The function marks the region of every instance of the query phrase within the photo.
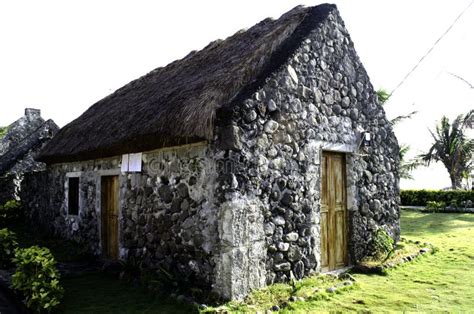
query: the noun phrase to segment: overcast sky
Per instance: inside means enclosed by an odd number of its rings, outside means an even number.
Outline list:
[[[200,49],[217,38],[226,38],[242,28],[247,28],[267,17],[278,17],[298,4],[315,5],[322,2],[300,0],[234,1],[25,1],[0,1],[0,125],[7,125],[21,116],[25,107],[41,108],[43,117],[54,119],[61,127],[78,116],[94,103],[130,81],[158,67],[185,56],[189,51]],[[376,89],[382,87],[390,91],[394,88],[472,0],[442,1],[417,0],[367,1],[335,1],[355,44],[356,49]],[[465,13],[418,68],[394,94],[386,106],[389,117],[415,110],[420,112],[411,120],[401,124],[395,129],[400,142],[410,144],[413,156],[429,147],[430,139],[428,131],[443,114],[453,117],[474,107],[474,90],[448,73],[455,73],[474,84],[474,4]],[[416,171],[414,181],[402,181],[402,187],[439,188],[449,186],[448,177],[442,165]]]

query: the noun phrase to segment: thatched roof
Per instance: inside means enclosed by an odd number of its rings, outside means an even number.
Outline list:
[[[147,150],[189,142],[212,138],[216,110],[234,103],[263,83],[266,77],[281,66],[301,43],[305,35],[325,20],[330,12],[337,9],[334,5],[325,4],[314,7],[296,7],[282,16],[278,20],[266,19],[246,31],[241,31],[226,39],[213,42],[199,52],[192,52],[182,59],[156,69],[138,79],[131,82],[93,105],[78,118],[64,127],[42,151],[39,159],[50,163],[91,159]]]

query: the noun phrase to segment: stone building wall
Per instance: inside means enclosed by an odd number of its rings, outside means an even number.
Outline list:
[[[8,130],[4,137],[0,139],[0,176],[11,173],[21,175],[27,172],[41,171],[46,168],[44,163],[34,160],[34,157],[41,149],[56,134],[59,129],[57,125],[51,120],[46,121],[41,117],[39,109],[25,108],[25,115],[8,126]]]
[[[0,139],[0,155],[3,155],[5,152],[21,143],[27,136],[35,131],[45,123],[45,119],[41,118],[40,111],[39,109],[26,108],[24,116],[21,117],[10,125],[8,126],[8,130],[4,137]]]
[[[10,200],[17,199],[18,197],[18,179],[17,175],[13,174],[7,174],[9,175],[1,176],[0,179],[0,205],[2,205],[6,203],[6,202]]]
[[[178,275],[181,280],[189,280],[209,289],[214,280],[214,255],[217,248],[217,207],[214,200],[215,168],[207,144],[199,144],[178,148],[155,151],[143,154],[143,170],[139,173],[120,173],[121,158],[117,157],[90,161],[59,164],[49,166],[48,171],[26,175],[22,189],[22,201],[30,221],[45,227],[59,236],[90,246],[92,252],[101,256],[101,216],[100,177],[106,175],[119,175],[120,192],[119,221],[119,247],[121,259],[139,261],[142,267],[152,270],[163,268]],[[67,180],[69,176],[80,177],[80,190],[79,213],[76,217],[67,214]]]
[[[378,228],[384,228],[396,239],[399,235],[399,218],[398,145],[394,134],[365,71],[361,64],[342,20],[333,12],[323,24],[311,33],[284,66],[268,78],[263,86],[242,104],[232,108],[232,119],[222,119],[217,141],[228,144],[220,146],[226,153],[222,155],[222,163],[234,165],[227,171],[221,171],[220,181],[225,182],[217,194],[224,202],[242,204],[251,203],[259,209],[264,221],[263,229],[257,227],[256,234],[264,233],[264,244],[259,252],[248,251],[234,258],[234,263],[251,266],[243,271],[249,273],[252,266],[263,263],[267,266],[259,275],[265,276],[267,284],[285,281],[292,275],[298,278],[320,270],[320,192],[321,154],[323,150],[347,152],[347,185],[349,220],[349,252],[352,263],[369,254],[372,234]],[[248,289],[262,287],[262,278],[248,282],[246,289],[236,288],[243,294],[235,293],[232,297],[242,297]],[[360,148],[362,130],[370,132],[373,138],[371,147]],[[236,224],[243,224],[245,219],[236,219]],[[222,116],[230,113],[223,110]]]
[[[39,109],[25,108],[25,115],[8,126],[6,134],[0,139],[0,205],[11,199],[19,199],[21,188],[21,182],[25,173],[41,171],[46,170],[46,165],[33,159],[34,157],[41,149],[57,132],[59,128],[51,119],[46,121],[41,117]]]
[[[120,173],[120,157],[82,162],[51,165],[42,180],[46,180],[45,199],[40,196],[29,198],[25,205],[32,208],[31,217],[42,216],[38,221],[48,222],[53,230],[64,237],[89,244],[96,254],[101,254],[100,233],[100,177],[104,175],[120,175],[120,258],[140,260],[143,266],[153,270],[162,267],[197,285],[210,287],[227,299],[241,299],[253,289],[276,282],[286,281],[292,276],[299,278],[320,270],[320,241],[321,155],[324,150],[346,152],[347,207],[349,214],[349,251],[351,262],[356,262],[369,253],[372,234],[378,228],[384,228],[395,238],[399,237],[398,184],[398,143],[365,71],[360,63],[342,20],[333,12],[319,27],[311,32],[282,67],[274,71],[249,98],[232,106],[223,108],[217,114],[215,138],[211,143],[159,150],[143,154],[143,170],[139,173]],[[79,215],[70,217],[66,213],[67,176],[80,176],[81,199]],[[373,139],[370,147],[360,147],[362,132],[370,132]]]
[[[22,181],[21,182],[20,197],[22,206],[24,210],[26,220],[33,228],[40,229],[49,233],[55,233],[54,225],[53,222],[57,214],[56,208],[49,205],[52,204],[51,199],[57,188],[50,182],[50,174],[46,171],[41,171],[39,172],[33,172],[25,173]]]
[[[210,154],[207,144],[154,153],[146,155],[144,172],[137,174],[129,174],[121,186],[123,195],[122,213],[124,221],[122,223],[124,252],[127,257],[139,258],[145,267],[152,269],[164,268],[178,275],[181,280],[188,280],[199,286],[210,287],[214,279],[214,265],[213,256],[217,248],[217,208],[214,197],[215,181],[215,166]]]

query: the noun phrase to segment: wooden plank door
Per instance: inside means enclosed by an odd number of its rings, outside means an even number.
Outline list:
[[[118,230],[119,222],[118,224],[119,202],[119,183],[118,176],[103,176],[101,179],[101,205],[102,227],[102,243],[103,253],[106,258],[115,260],[118,259]]]
[[[321,267],[323,271],[328,271],[343,267],[347,264],[347,224],[345,168],[345,155],[340,153],[323,152],[321,165],[322,169],[321,212],[320,220],[321,240]]]

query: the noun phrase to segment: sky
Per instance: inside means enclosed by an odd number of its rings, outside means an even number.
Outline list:
[[[0,1],[0,125],[7,125],[23,115],[24,107],[41,108],[43,118],[52,118],[61,127],[77,117],[97,101],[134,79],[158,67],[183,57],[193,50],[199,50],[215,39],[228,37],[241,29],[250,27],[266,17],[278,17],[295,6],[301,4],[312,6],[323,2],[301,0],[177,1],[49,1]],[[355,44],[356,50],[370,77],[375,89],[383,88],[391,92],[463,10],[474,0],[383,0],[343,0],[335,2]],[[434,128],[436,121],[445,115],[451,118],[474,107],[474,89],[450,74],[455,74],[474,84],[474,7],[472,5],[406,81],[398,88],[385,106],[389,119],[415,110],[419,111],[413,118],[398,125],[395,129],[399,142],[412,146],[408,158],[427,150],[431,143],[428,128]],[[450,186],[448,177],[443,165],[433,164],[428,168],[420,168],[413,173],[415,180],[402,180],[401,188],[442,188]]]

